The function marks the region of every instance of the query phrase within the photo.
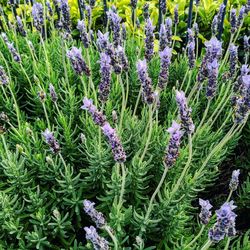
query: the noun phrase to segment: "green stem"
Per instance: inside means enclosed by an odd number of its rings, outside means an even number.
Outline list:
[[[121,168],[122,172],[121,170],[122,180],[121,189],[119,199],[118,208],[120,209],[122,206],[123,202],[123,198],[125,190],[126,176],[126,172],[125,167],[123,163],[120,164]]]
[[[184,84],[185,84],[186,78],[188,74],[189,70],[187,70],[184,76],[182,83],[180,87],[180,91],[182,89]]]
[[[46,108],[44,102],[42,102],[42,107],[43,105],[44,112],[46,119],[49,130],[51,130],[50,122],[48,116]]]
[[[141,96],[142,88],[141,86],[137,97],[137,98],[135,106],[133,113],[133,118],[136,114],[136,113],[139,103]]]
[[[177,32],[177,24],[175,24],[174,32],[174,36],[176,36]],[[175,40],[173,40],[172,46],[172,50],[173,48],[174,50]]]
[[[125,108],[126,104],[126,96],[124,86],[122,82],[121,76],[119,74],[118,78],[119,77],[121,89],[122,91],[122,104],[121,113],[119,126],[119,130],[121,130],[122,126],[123,119],[124,113],[126,106]]]
[[[228,237],[224,250],[228,250],[230,243],[231,239],[232,238]]]
[[[112,240],[114,244],[114,250],[118,250],[118,241],[114,234],[112,233],[109,226],[105,225],[103,228],[109,235]]]
[[[184,248],[185,249],[192,246],[199,238],[202,234],[205,228],[205,224],[204,226],[203,224],[199,232],[191,242],[187,244]]]
[[[201,249],[201,250],[205,250],[209,249],[210,245],[211,247],[212,241],[208,240],[203,246]]]
[[[202,127],[205,120],[207,116],[209,108],[210,108],[211,100],[212,99],[209,99],[207,105],[207,106],[204,113],[201,121],[197,129],[196,130],[196,135],[201,127]]]
[[[226,202],[230,202],[228,201],[230,200],[233,193],[233,191],[231,189],[227,198]]]

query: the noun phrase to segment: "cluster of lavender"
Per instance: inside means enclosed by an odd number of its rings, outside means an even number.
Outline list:
[[[174,9],[174,23],[176,26],[179,22],[179,18],[178,5],[176,5]]]
[[[201,219],[201,223],[205,225],[208,224],[208,223],[210,219],[212,214],[210,210],[213,207],[208,200],[204,200],[200,198],[199,200],[199,204],[201,207],[201,211],[199,215],[200,219]]]
[[[154,102],[155,98],[155,94],[153,91],[152,81],[148,75],[147,68],[147,63],[145,59],[143,60],[139,60],[137,63],[137,70],[138,76],[142,86],[143,92],[142,90],[142,95],[144,102],[148,104],[152,104]]]
[[[70,14],[70,10],[68,2],[68,0],[60,0],[60,7],[62,15],[61,14],[61,18],[62,28],[67,32],[65,33],[69,35],[71,31],[71,27]]]
[[[181,130],[181,125],[174,121],[172,122],[172,126],[167,130],[170,134],[170,139],[168,145],[166,149],[166,153],[164,159],[165,165],[167,168],[171,168],[175,163],[177,159],[179,154],[179,150],[181,141],[181,136],[182,138],[183,133]]]
[[[90,76],[90,70],[87,65],[82,56],[82,52],[81,48],[79,49],[75,47],[72,47],[71,50],[67,51],[67,56],[70,60],[72,66],[75,71],[78,75],[82,75],[83,73],[87,76]]]
[[[146,34],[145,43],[145,58],[149,61],[151,60],[154,54],[154,27],[150,18],[149,17],[146,21],[145,28],[145,36]]]
[[[195,64],[195,44],[193,31],[190,29],[188,29],[188,41],[187,45],[188,55],[189,68],[191,69],[194,68]]]
[[[107,15],[110,23],[110,27],[113,33],[113,41],[115,48],[121,45],[121,38],[120,27],[121,19],[118,15],[118,14],[111,10],[107,12]]]
[[[179,110],[179,111],[181,122],[182,129],[188,134],[192,134],[194,131],[195,127],[192,120],[191,115],[192,109],[188,107],[187,100],[183,91],[176,91],[176,99]]]
[[[9,83],[9,79],[3,67],[1,65],[0,68],[0,85],[7,85]]]
[[[236,71],[237,64],[238,58],[238,47],[233,44],[231,44],[229,48],[230,58],[230,76],[233,77],[235,75]]]
[[[161,0],[159,1],[160,9],[162,14],[165,15],[167,10],[167,5],[166,0]]]
[[[43,27],[44,23],[44,22],[43,5],[40,3],[34,3],[33,7],[32,5],[32,9],[33,23],[35,28],[40,32],[42,32]]]
[[[230,237],[235,235],[236,234],[235,225],[235,219],[237,215],[232,211],[237,207],[233,205],[233,201],[231,201],[223,204],[219,210],[216,210],[217,220],[217,221],[213,228],[209,230],[209,238],[211,241],[216,243],[222,240],[225,236],[229,236]]]
[[[149,4],[147,3],[145,3],[143,7],[143,15],[145,20],[147,20],[149,17]]]
[[[172,38],[172,22],[171,18],[166,18],[165,23],[162,23],[160,27],[159,38],[159,43],[160,51],[164,50],[167,46],[171,46]]]
[[[18,16],[16,16],[17,29],[20,34],[25,37],[27,34],[27,33],[24,28],[23,25],[21,18]]]
[[[4,41],[7,46],[9,51],[12,56],[14,61],[18,63],[21,63],[21,58],[20,56],[14,47],[13,43],[10,43],[8,39],[8,38],[5,33],[2,33],[1,35]]]
[[[110,250],[108,241],[103,238],[104,237],[99,236],[99,235],[96,230],[95,227],[91,226],[89,227],[84,227],[84,229],[86,233],[86,239],[91,241],[93,245],[95,250]]]
[[[52,132],[49,132],[51,131],[47,128],[42,134],[44,137],[46,142],[49,146],[51,151],[56,154],[57,153],[60,151],[60,146],[56,139],[55,138]]]
[[[98,111],[95,105],[93,105],[93,101],[85,97],[83,100],[83,105],[81,108],[88,111],[90,113],[95,124],[100,126],[103,132],[103,133],[107,138],[111,147],[114,158],[116,162],[122,163],[126,161],[126,154],[125,152],[118,136],[115,129],[114,130],[106,120],[106,118],[103,114],[103,113]]]
[[[88,34],[87,31],[84,20],[79,20],[77,25],[77,29],[78,29],[80,33],[80,37],[83,44],[85,48],[88,48],[90,43],[89,42]]]
[[[98,228],[99,228],[103,227],[106,223],[105,219],[102,213],[97,211],[94,206],[95,204],[95,203],[85,199],[83,202],[83,207],[86,214],[88,214],[95,223]]]
[[[229,184],[229,187],[231,191],[236,191],[239,184],[239,180],[240,170],[238,169],[239,170],[234,170],[232,174],[232,177]]]
[[[57,100],[58,98],[54,87],[53,84],[50,83],[49,87],[49,91],[50,93],[51,99],[54,103],[58,101]]]
[[[169,73],[169,69],[171,61],[172,53],[172,49],[168,47],[167,46],[164,50],[159,52],[160,58],[160,64],[161,62],[160,68],[160,72],[158,81],[158,85],[160,89],[164,89],[168,81]]]

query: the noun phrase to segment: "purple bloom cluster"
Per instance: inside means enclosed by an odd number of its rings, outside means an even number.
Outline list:
[[[41,134],[44,136],[46,143],[50,146],[50,150],[54,153],[56,154],[57,153],[60,151],[60,146],[56,139],[55,138],[52,132],[50,132],[48,128]]]
[[[239,12],[237,23],[237,28],[239,28],[244,18],[245,13],[246,9],[246,7],[244,6],[242,6]]]
[[[167,8],[166,7],[166,0],[160,0],[160,8],[163,15],[167,14],[166,13]]]
[[[167,38],[167,42],[168,46],[171,46],[172,40],[172,19],[168,17],[169,18],[166,18],[165,22],[166,28]]]
[[[176,94],[176,99],[179,110],[180,117],[181,119],[181,123],[182,127],[185,132],[185,133],[190,134],[194,132],[195,127],[192,120],[191,115],[191,113],[192,109],[188,107],[187,102],[187,100],[183,91],[178,91],[177,89]]]
[[[226,7],[223,2],[220,6],[218,16],[218,23],[221,23],[223,18],[223,14],[225,10]]]
[[[62,18],[61,19],[62,25],[67,34],[70,34],[71,30],[70,12],[69,3],[68,5],[68,0],[60,0],[61,5],[60,6],[62,14]]]
[[[162,51],[166,48],[168,43],[167,36],[166,27],[164,23],[162,23],[160,27],[159,36],[159,45],[160,51]]]
[[[199,199],[199,204],[201,207],[201,211],[199,215],[200,218],[203,225],[204,223],[204,225],[208,224],[209,221],[212,214],[210,210],[212,207],[212,206],[208,200]]]
[[[154,27],[150,18],[149,17],[146,21],[145,28],[145,36],[146,34],[145,43],[145,57],[149,62],[152,58],[154,53]]]
[[[154,102],[155,98],[155,96],[153,90],[152,82],[148,75],[147,68],[147,63],[145,59],[143,60],[139,60],[137,63],[137,74],[138,72],[139,79],[142,85],[143,90],[142,95],[144,100],[147,104],[151,104]]]
[[[213,19],[211,27],[212,34],[214,37],[217,33],[218,29],[218,15],[215,15]]]
[[[109,21],[110,21],[110,26],[113,33],[113,38],[114,46],[116,47],[120,45],[121,45],[120,27],[121,19],[118,15],[118,14],[112,11],[108,11],[107,13]]]
[[[229,48],[230,58],[230,76],[232,77],[234,76],[236,72],[236,68],[238,59],[238,47],[233,44],[231,44]]]
[[[79,20],[77,25],[77,29],[78,29],[80,33],[80,37],[83,44],[85,48],[88,48],[89,46],[89,40],[87,31],[84,20]]]
[[[46,5],[48,10],[49,15],[52,17],[53,15],[53,11],[51,5],[49,1],[46,1]]]
[[[208,75],[208,82],[206,91],[206,95],[209,100],[215,96],[216,88],[217,84],[218,72],[219,65],[217,59],[212,60],[214,61],[208,63],[207,65]]]
[[[84,229],[86,233],[86,239],[91,241],[95,250],[110,250],[108,241],[103,238],[104,237],[99,236],[95,228],[96,227],[91,226],[89,227],[84,227]]]
[[[149,4],[147,3],[145,3],[143,7],[143,15],[145,20],[147,20],[149,17]]]
[[[25,37],[27,34],[27,33],[24,28],[21,18],[18,16],[16,16],[17,26],[18,31],[21,35]]]
[[[43,6],[41,3],[40,3],[34,3],[32,9],[33,22],[36,29],[40,32],[41,32],[44,24]]]
[[[75,71],[78,75],[82,75],[83,73],[87,76],[90,76],[90,70],[84,60],[82,56],[81,49],[81,48],[79,49],[75,47],[72,47],[71,50],[67,51],[67,57],[70,59],[72,67],[73,67]]]
[[[106,51],[110,44],[109,39],[109,34],[108,32],[103,34],[102,32],[98,30],[97,37],[97,45],[100,52],[105,51]]]
[[[239,180],[240,170],[238,169],[239,170],[234,170],[232,173],[232,178],[231,178],[229,186],[230,190],[234,191],[238,189],[237,188],[239,184]]]
[[[199,27],[197,23],[195,23],[193,24],[193,28],[195,36],[196,37],[197,37],[199,33]]]
[[[95,105],[94,105],[92,100],[85,97],[84,96],[83,102],[83,106],[82,104],[81,109],[86,110],[91,114],[93,120],[96,125],[103,126],[105,124],[106,120],[106,118],[102,112],[98,111]]]
[[[166,149],[166,154],[164,160],[165,164],[167,168],[171,168],[175,163],[177,159],[179,154],[179,150],[181,141],[181,136],[182,138],[183,133],[181,130],[181,125],[174,121],[172,122],[172,126],[167,130],[170,134],[170,139],[168,145]]]
[[[103,52],[101,53],[100,62],[100,69],[101,79],[99,87],[99,97],[102,102],[106,102],[108,98],[110,91],[111,73],[111,60],[109,56],[105,53]]]
[[[93,9],[95,5],[96,1],[97,0],[90,0],[89,3],[91,8]]]
[[[95,204],[95,203],[90,201],[86,199],[83,202],[83,207],[86,214],[88,214],[95,223],[98,228],[99,228],[103,227],[106,223],[105,219],[102,213],[97,211],[94,206]]]
[[[127,38],[127,33],[125,23],[122,23],[122,27],[121,34],[123,42],[125,42]]]
[[[125,53],[124,48],[122,46],[118,46],[116,50],[116,52],[119,64],[123,67],[122,68],[125,72],[128,71],[129,67],[128,60]]]
[[[188,52],[188,59],[189,67],[190,69],[194,68],[195,64],[195,43],[193,40],[192,42],[188,42],[187,46]]]
[[[179,16],[178,9],[178,5],[176,5],[174,9],[174,23],[176,26],[179,22]]]
[[[135,9],[137,5],[137,1],[139,0],[130,0],[131,7],[134,9]]]
[[[244,50],[247,55],[249,52],[250,44],[249,40],[250,42],[250,36],[246,36],[245,34],[244,39]]]
[[[235,33],[235,32],[237,29],[237,22],[236,9],[232,8],[234,9],[231,9],[230,14],[230,21],[231,29],[231,33]]]
[[[168,81],[169,73],[169,68],[171,61],[172,53],[172,49],[168,47],[167,46],[164,50],[159,53],[160,55],[161,66],[160,67],[160,72],[158,81],[158,85],[160,89],[164,89]]]
[[[106,123],[102,126],[102,130],[104,134],[108,139],[109,143],[111,146],[112,151],[114,158],[115,161],[121,163],[125,162],[126,160],[126,154],[125,152],[118,136],[115,129],[112,128],[108,122],[104,122]]]
[[[3,67],[1,65],[0,68],[0,85],[7,85],[9,83],[9,79]]]
[[[49,91],[50,93],[51,99],[53,102],[57,102],[58,98],[54,87],[53,84],[50,83],[49,87]]]
[[[229,236],[230,237],[235,235],[236,234],[235,225],[235,219],[237,215],[232,211],[237,207],[233,205],[233,201],[231,201],[223,204],[219,210],[216,210],[217,220],[217,221],[213,228],[209,230],[209,236],[210,240],[214,242],[218,242],[222,240],[225,236]]]

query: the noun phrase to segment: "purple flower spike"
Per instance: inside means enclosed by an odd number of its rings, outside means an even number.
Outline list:
[[[176,99],[179,110],[179,114],[180,114],[182,129],[186,132],[184,133],[190,134],[194,132],[195,127],[192,120],[191,115],[191,113],[192,109],[188,107],[186,97],[185,98],[185,93],[182,91],[178,91],[177,89],[176,94]]]
[[[114,46],[116,47],[120,45],[121,45],[120,27],[121,19],[118,15],[118,14],[112,11],[108,11],[107,14],[108,18],[110,22],[110,26],[112,30],[113,34],[113,38]]]
[[[115,161],[121,163],[125,162],[126,160],[126,154],[121,143],[119,138],[117,134],[115,129],[112,128],[108,122],[107,122],[102,126],[102,130],[104,134],[108,139],[109,143],[111,146],[112,151],[114,158]]]
[[[121,33],[123,41],[124,43],[126,40],[127,36],[127,32],[126,28],[125,23],[122,23],[122,29]]]
[[[96,227],[91,226],[89,227],[84,227],[84,229],[86,233],[86,239],[91,241],[95,250],[110,250],[108,241],[103,238],[104,237],[99,236],[95,228]]]
[[[167,14],[166,13],[167,8],[165,7],[167,7],[166,4],[166,0],[160,0],[160,8],[163,15]]]
[[[235,219],[237,215],[232,211],[237,207],[233,205],[233,201],[231,201],[223,204],[219,210],[216,210],[217,220],[217,221],[213,228],[209,230],[209,238],[211,241],[216,243],[222,240],[225,236],[229,236],[230,237],[235,235],[236,234],[235,225]]]
[[[172,49],[168,47],[167,46],[164,50],[159,53],[160,55],[161,64],[159,77],[158,81],[158,85],[160,89],[164,89],[168,81],[169,73],[169,68],[171,61],[172,53]]]
[[[89,41],[87,31],[84,20],[79,20],[77,25],[77,29],[78,29],[80,33],[80,37],[83,44],[85,48],[88,48],[89,46]]]
[[[17,25],[18,31],[23,37],[26,37],[27,33],[24,28],[23,25],[21,18],[18,16],[16,16]]]
[[[178,5],[176,5],[174,9],[174,23],[176,26],[179,22],[179,16],[178,9]]]
[[[238,58],[238,47],[233,44],[231,44],[229,48],[230,58],[230,76],[233,77],[235,75],[236,71],[237,64]]]
[[[187,30],[188,34],[188,43],[194,42],[194,34],[192,30],[193,29],[189,29]]]
[[[199,204],[201,207],[201,211],[199,215],[200,218],[203,225],[204,223],[204,225],[208,224],[209,221],[212,214],[210,210],[212,207],[212,206],[208,200],[199,199]]]
[[[99,97],[102,102],[106,102],[108,98],[110,91],[111,73],[111,60],[109,56],[105,53],[103,52],[101,53],[100,62],[100,69],[101,79],[99,87]]]
[[[60,151],[60,146],[56,139],[55,138],[52,132],[49,132],[51,131],[47,128],[42,134],[44,136],[46,143],[50,146],[50,150],[54,153],[56,154],[57,153]]]
[[[73,67],[75,71],[78,75],[82,75],[83,73],[87,76],[90,76],[90,70],[84,60],[82,56],[81,49],[75,48],[77,47],[72,47],[71,50],[67,51],[67,57],[70,59],[72,67]]]
[[[110,43],[109,40],[109,34],[108,32],[104,34],[100,31],[98,29],[97,38],[97,45],[100,52],[105,51],[106,51]]]
[[[237,29],[237,22],[236,9],[232,9],[230,12],[230,19],[231,29],[231,33],[235,33],[235,32]]]
[[[41,3],[34,3],[32,9],[33,22],[36,29],[40,32],[42,31],[42,28],[44,24],[43,6]]]
[[[246,7],[244,6],[242,6],[239,12],[237,23],[237,28],[239,28],[242,23],[242,21],[243,21],[246,9]]]
[[[134,9],[135,9],[137,5],[137,1],[139,0],[130,0],[131,7]]]
[[[206,91],[206,95],[208,99],[212,99],[215,95],[217,84],[218,73],[218,69],[219,65],[217,60],[215,58],[214,61],[210,63],[209,62],[207,66],[208,72],[208,83]]]
[[[84,96],[83,102],[83,106],[82,104],[81,109],[86,110],[91,114],[93,120],[96,125],[103,126],[106,121],[106,117],[104,116],[102,112],[98,111],[95,105],[94,105],[92,100],[85,97]]]
[[[63,27],[67,34],[70,34],[71,30],[70,8],[69,7],[68,0],[61,0],[60,3],[61,3],[60,7],[62,12],[62,17],[61,19]]]
[[[124,48],[122,46],[118,46],[116,51],[119,63],[122,67],[122,69],[126,72],[128,71],[129,67],[128,60],[125,53]]]
[[[221,23],[223,18],[223,14],[226,7],[223,2],[220,6],[218,16],[218,23]]]
[[[209,62],[212,62],[215,58],[219,60],[222,54],[222,42],[219,41],[216,37],[212,37],[210,40],[210,41],[205,42],[206,50],[206,57]]]
[[[102,213],[97,211],[94,206],[95,204],[95,203],[90,201],[86,199],[83,202],[83,207],[86,214],[88,214],[95,223],[98,228],[99,228],[103,227],[106,223],[105,219]]]
[[[159,43],[160,51],[163,51],[167,46],[168,42],[167,38],[168,39],[167,35],[166,28],[165,24],[162,23],[160,27],[159,38]]]
[[[193,24],[193,28],[195,36],[196,37],[197,37],[199,33],[199,27],[197,23],[195,23]]]
[[[145,3],[143,7],[143,12],[144,20],[146,20],[150,17],[149,12],[149,4],[147,3]]]
[[[171,168],[175,163],[177,159],[179,154],[179,150],[181,141],[181,138],[183,134],[181,130],[181,125],[174,121],[172,122],[172,126],[167,130],[170,134],[170,139],[168,145],[166,149],[166,153],[164,161],[167,168]]]
[[[147,63],[145,59],[143,60],[139,60],[137,63],[137,71],[139,78],[140,81],[142,85],[143,93],[142,91],[142,96],[144,100],[144,102],[148,104],[152,104],[154,102],[155,98],[155,96],[153,90],[152,82],[148,75],[147,68]]]
[[[239,184],[239,180],[240,170],[238,169],[239,170],[234,170],[232,173],[232,178],[231,178],[229,186],[230,190],[234,191],[238,189],[237,188]]]
[[[51,98],[51,99],[53,102],[57,102],[57,100],[58,98],[56,93],[55,90],[54,86],[51,84],[49,86],[49,90]]]
[[[1,65],[0,68],[0,85],[7,85],[9,83],[9,79],[3,67]]]
[[[218,15],[215,15],[213,19],[211,27],[212,34],[214,37],[217,33],[218,27]]]
[[[250,42],[250,36],[246,36],[245,34],[244,39],[244,50],[246,54],[249,53],[250,44],[249,40]]]
[[[168,43],[167,41],[168,46],[171,46],[172,40],[172,19],[168,17],[167,19],[166,17],[165,23],[166,27],[167,39]]]
[[[90,0],[89,3],[91,8],[93,9],[95,6],[96,0]]]
[[[154,53],[154,35],[153,30],[154,32],[154,27],[150,18],[149,17],[146,21],[145,30],[145,36],[146,34],[145,42],[145,57],[149,62],[152,58]]]
[[[194,68],[195,64],[195,42],[190,42],[190,44],[189,42],[187,46],[188,52],[188,57],[189,67],[190,69]]]

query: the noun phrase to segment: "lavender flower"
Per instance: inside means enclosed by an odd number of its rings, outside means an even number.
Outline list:
[[[109,245],[108,241],[106,241],[103,237],[99,236],[96,230],[93,226],[89,226],[91,227],[84,227],[84,229],[86,233],[86,239],[91,241],[95,250],[109,250]]]
[[[169,73],[169,67],[171,62],[172,50],[171,48],[167,47],[164,50],[159,53],[160,55],[161,64],[159,77],[158,81],[158,85],[160,89],[164,89],[168,81]]]
[[[95,204],[95,203],[90,201],[86,199],[83,202],[83,207],[86,214],[88,214],[95,223],[98,228],[99,228],[103,227],[106,223],[105,219],[102,213],[97,211],[94,206]]]
[[[197,37],[199,33],[199,27],[197,23],[194,23],[193,26],[194,33],[195,37]]]
[[[224,20],[222,20],[223,18],[223,14],[225,10],[226,7],[223,2],[220,6],[218,16],[218,23],[220,23]]]
[[[239,180],[240,170],[238,169],[239,170],[234,170],[232,173],[232,177],[230,181],[229,187],[231,191],[233,191],[237,190],[237,188],[239,184]]]
[[[127,35],[127,33],[125,23],[122,23],[122,29],[121,33],[123,41],[126,41]]]
[[[91,22],[92,16],[92,10],[90,6],[88,5],[86,5],[85,9],[87,14],[88,24],[92,23]]]
[[[166,27],[166,31],[167,35],[168,46],[171,46],[172,38],[172,19],[170,18],[166,18],[165,23]]]
[[[128,71],[129,67],[128,60],[125,53],[124,48],[122,46],[118,46],[116,51],[119,63],[122,67],[122,69],[126,72]]]
[[[188,52],[188,57],[189,67],[190,69],[194,68],[195,62],[195,42],[189,42],[187,46]]]
[[[143,7],[143,15],[145,20],[147,20],[149,17],[149,4],[147,3],[145,3]]]
[[[50,150],[54,153],[56,154],[57,153],[60,151],[60,146],[56,139],[55,138],[52,132],[50,132],[48,128],[41,134],[44,136],[46,143],[50,146]]]
[[[230,12],[230,19],[231,29],[231,33],[235,33],[235,32],[237,29],[237,22],[236,9],[232,9]]]
[[[108,139],[109,143],[111,146],[112,151],[114,158],[115,161],[121,163],[125,162],[126,160],[126,154],[125,152],[118,136],[115,129],[112,128],[108,122],[104,122],[106,123],[102,126],[102,130],[104,134]]]
[[[186,94],[182,91],[176,91],[176,99],[179,110],[179,114],[180,114],[182,128],[184,129],[185,133],[190,134],[194,132],[195,127],[192,120],[191,115],[191,113],[192,109],[188,107],[187,102],[185,95]]]
[[[207,66],[208,72],[208,82],[206,91],[206,95],[208,99],[212,99],[215,95],[217,83],[218,73],[218,69],[219,65],[217,60],[215,59],[214,58],[213,62],[209,62]]]
[[[70,34],[71,30],[70,14],[70,10],[68,2],[68,0],[62,0],[60,1],[61,3],[60,7],[62,12],[62,17],[61,19],[63,27],[66,32],[66,33]]]
[[[179,22],[179,16],[178,9],[178,5],[176,5],[174,9],[174,23],[176,26]]]
[[[134,9],[136,8],[137,4],[137,0],[130,0],[131,7]]]
[[[245,35],[244,38],[244,50],[247,55],[249,52],[250,45],[249,40],[250,42],[250,37]]]
[[[80,37],[83,44],[85,48],[88,48],[89,46],[89,41],[86,27],[84,21],[85,20],[79,20],[77,25],[77,29],[78,29],[80,33]]]
[[[212,37],[209,41],[205,42],[206,50],[206,55],[208,62],[212,62],[215,57],[218,61],[219,60],[222,54],[222,42],[219,41],[216,37]]]
[[[104,116],[102,112],[98,111],[95,105],[94,105],[92,100],[85,97],[84,96],[83,102],[83,106],[82,104],[81,109],[86,110],[91,114],[93,120],[96,125],[102,126],[104,125],[106,121],[106,117]]]
[[[213,19],[211,27],[212,34],[214,37],[217,33],[218,27],[218,15],[215,15]]]
[[[150,18],[149,17],[146,21],[145,30],[145,36],[146,34],[145,42],[145,57],[149,62],[152,58],[154,53],[154,35],[153,30],[154,32],[154,27]]]
[[[17,25],[18,29],[18,31],[21,35],[25,37],[27,34],[27,33],[24,29],[22,21],[20,17],[18,16],[16,16]]]
[[[209,230],[209,236],[210,240],[214,242],[218,242],[222,240],[226,236],[233,236],[236,234],[235,227],[235,219],[237,215],[232,211],[237,207],[233,205],[233,201],[231,201],[223,204],[219,210],[216,210],[217,220],[217,221],[213,228]]]
[[[52,17],[53,15],[53,11],[51,5],[49,1],[46,1],[46,5],[50,16]]]
[[[98,29],[97,38],[97,45],[100,52],[107,50],[108,47],[110,43],[109,40],[109,34],[108,32],[104,34],[100,31]]]
[[[237,23],[237,28],[239,28],[242,23],[242,21],[243,21],[246,9],[245,6],[242,6],[239,12]]]
[[[160,51],[163,51],[167,46],[168,42],[167,38],[168,40],[166,29],[165,24],[162,23],[160,27],[159,38],[159,43]]]
[[[0,68],[0,85],[7,85],[9,83],[9,79],[3,67],[1,65]]]
[[[90,76],[90,70],[86,64],[83,58],[81,53],[81,49],[75,48],[77,47],[72,47],[71,50],[67,51],[67,57],[70,59],[72,66],[77,74],[80,75],[84,74],[83,73],[87,76]]]
[[[42,28],[44,24],[44,22],[43,7],[41,3],[34,3],[32,9],[33,22],[36,29],[40,32],[42,31]]]
[[[181,130],[181,124],[180,126],[177,122],[173,121],[172,124],[172,126],[167,130],[170,134],[170,139],[168,145],[166,149],[166,154],[164,159],[165,165],[167,168],[171,168],[175,163],[177,159],[179,154],[179,150],[181,141],[181,138],[183,134]]]
[[[163,15],[167,14],[166,13],[166,0],[160,0],[160,8]]]
[[[53,102],[57,102],[57,100],[58,98],[54,87],[53,84],[50,83],[49,87],[49,91],[50,93],[51,99]]]
[[[110,91],[111,73],[111,60],[109,56],[105,53],[103,52],[101,53],[100,62],[100,69],[101,79],[99,87],[99,97],[102,102],[106,102],[108,98]]]
[[[238,58],[238,47],[237,47],[233,44],[231,44],[229,48],[230,58],[230,76],[233,77],[235,75],[236,69]]]
[[[97,0],[89,0],[90,7],[93,9],[95,5],[96,1]]]
[[[191,28],[190,30],[189,27],[187,31],[188,35],[188,43],[190,43],[194,42],[194,34]]]
[[[244,89],[243,76],[249,75],[248,74],[250,71],[249,67],[247,66],[249,65],[244,64],[246,65],[242,65],[240,72],[241,71],[239,78],[238,76],[238,80],[236,83],[235,81],[234,90],[235,93],[240,91]]]
[[[154,94],[152,88],[153,90],[152,82],[148,75],[147,70],[147,63],[145,59],[143,60],[139,60],[137,63],[137,71],[139,78],[140,81],[142,85],[143,93],[142,91],[142,96],[144,100],[147,104],[151,104],[154,102],[155,98]]]
[[[208,224],[209,221],[212,214],[210,210],[212,207],[212,206],[208,200],[199,199],[199,204],[201,207],[201,211],[199,215],[200,218],[203,225],[204,223],[204,225]]]
[[[109,21],[110,21],[110,25],[113,32],[113,36],[114,46],[116,47],[121,44],[120,29],[120,25],[121,19],[118,15],[118,14],[112,11],[108,11],[107,13]]]

